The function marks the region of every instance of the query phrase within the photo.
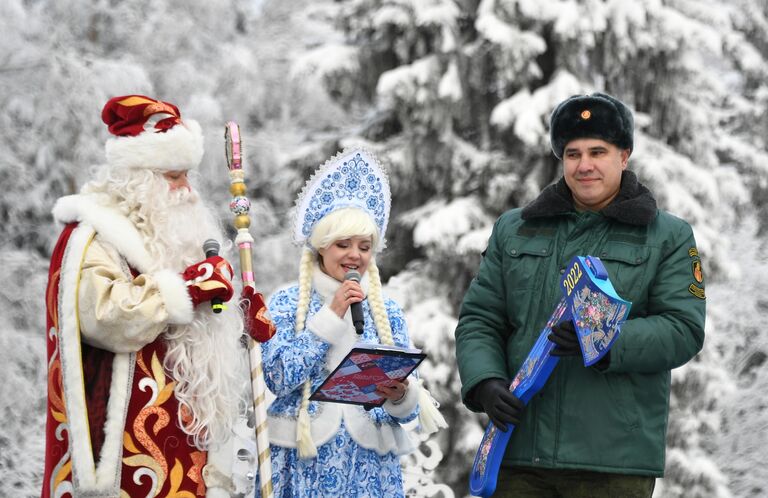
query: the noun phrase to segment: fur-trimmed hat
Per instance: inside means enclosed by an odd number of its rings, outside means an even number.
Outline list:
[[[562,159],[564,149],[569,141],[580,138],[595,138],[604,140],[615,145],[621,149],[633,150],[633,140],[634,122],[632,114],[628,107],[620,101],[611,96],[601,93],[595,93],[591,95],[576,95],[569,98],[558,105],[552,113],[550,119],[550,138],[552,150],[558,159]]]
[[[198,123],[192,120],[182,121],[178,108],[172,104],[141,95],[129,95],[111,98],[102,109],[102,119],[115,138],[108,139],[105,146],[107,161],[112,167],[131,168],[148,168],[169,171],[195,169],[199,164],[203,155],[203,139],[201,129]]]

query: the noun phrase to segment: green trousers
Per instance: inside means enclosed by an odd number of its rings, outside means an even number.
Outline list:
[[[602,473],[577,470],[560,470],[523,467],[502,467],[499,472],[494,498],[651,498],[655,485],[655,477]]]

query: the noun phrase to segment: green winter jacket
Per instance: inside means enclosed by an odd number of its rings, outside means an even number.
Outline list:
[[[558,281],[572,256],[599,255],[618,294],[632,303],[631,312],[611,350],[608,368],[584,367],[580,357],[562,357],[543,389],[530,401],[510,441],[502,464],[653,476],[663,476],[671,374],[670,370],[686,363],[703,347],[705,316],[704,287],[700,261],[691,227],[686,222],[656,208],[655,199],[630,171],[623,172],[620,194],[602,212],[575,212],[569,189],[563,180],[547,188],[527,208],[510,210],[497,219],[480,267],[465,296],[455,334],[463,401],[470,410],[481,411],[481,407],[472,399],[472,388],[485,378],[513,378],[561,297]]]

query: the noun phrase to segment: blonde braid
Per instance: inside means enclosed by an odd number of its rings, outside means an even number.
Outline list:
[[[315,458],[317,455],[317,447],[312,439],[311,432],[310,418],[308,410],[309,404],[309,398],[311,394],[311,381],[307,380],[303,385],[301,403],[299,407],[297,422],[297,434],[296,438],[297,444],[297,449],[299,458]]]
[[[372,312],[381,343],[387,345],[394,345],[392,331],[387,313],[384,304],[379,270],[373,258],[369,264],[368,270],[369,278],[369,290],[368,299]]]
[[[311,249],[304,248],[299,267],[299,283],[298,300],[296,314],[295,332],[298,333],[304,330],[311,294],[311,284],[314,267],[315,255]],[[307,379],[302,386],[302,396],[297,419],[297,433],[296,437],[298,454],[300,458],[313,458],[317,456],[317,448],[312,440],[310,420],[308,410],[311,391],[311,379]]]
[[[304,329],[306,317],[308,310],[311,293],[311,287],[313,268],[315,257],[314,252],[310,249],[304,248],[299,266],[299,281],[298,300],[296,313],[295,330],[296,334]]]

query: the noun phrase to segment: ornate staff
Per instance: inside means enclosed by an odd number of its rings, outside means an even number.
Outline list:
[[[225,133],[226,152],[230,178],[230,192],[233,197],[230,203],[230,210],[234,215],[233,225],[238,231],[235,241],[238,247],[243,287],[251,287],[256,291],[252,264],[252,247],[254,240],[249,232],[250,220],[249,212],[250,202],[246,195],[246,187],[244,181],[244,172],[242,168],[242,149],[239,126],[235,122],[231,121],[226,124]],[[262,366],[261,345],[249,334],[248,344],[253,398],[258,467],[261,497],[273,498],[272,479],[271,459],[267,426],[266,388]]]

